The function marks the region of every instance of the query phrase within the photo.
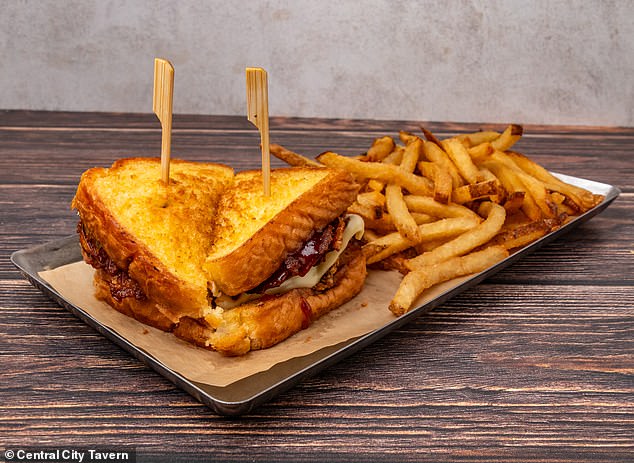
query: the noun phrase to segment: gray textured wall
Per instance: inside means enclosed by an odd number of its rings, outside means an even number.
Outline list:
[[[109,0],[63,1],[0,0],[1,109],[93,110],[151,112],[153,57],[160,56],[170,59],[175,67],[175,113],[245,114],[245,66],[263,66],[269,71],[270,115],[396,119],[611,125],[634,126],[634,0],[530,1],[515,0],[385,1],[378,0],[220,1]]]

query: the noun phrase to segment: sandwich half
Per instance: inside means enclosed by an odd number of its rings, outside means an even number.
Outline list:
[[[78,231],[84,259],[95,268],[96,296],[121,312],[200,346],[218,351],[226,355],[241,355],[251,350],[270,347],[309,325],[312,321],[349,300],[361,290],[366,276],[365,261],[357,241],[363,232],[362,219],[344,214],[356,196],[358,186],[347,172],[326,168],[292,168],[273,170],[271,176],[271,197],[263,197],[261,171],[234,172],[224,165],[172,161],[169,185],[160,180],[159,159],[133,158],[117,161],[110,169],[93,168],[83,174],[72,205],[79,213]]]

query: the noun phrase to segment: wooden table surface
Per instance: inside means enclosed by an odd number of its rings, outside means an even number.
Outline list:
[[[154,156],[160,153],[160,127],[153,115],[0,111],[0,449],[51,445],[71,447],[135,447],[138,460],[229,461],[623,461],[634,458],[634,219],[634,128],[525,126],[525,135],[516,148],[552,170],[619,186],[623,193],[605,212],[422,317],[239,418],[220,417],[70,314],[30,285],[8,260],[12,252],[75,233],[76,217],[69,207],[81,172],[93,166],[108,166],[117,158],[131,155]],[[238,169],[259,166],[258,132],[242,117],[175,115],[173,126],[173,157],[228,163]],[[362,153],[378,135],[397,135],[399,129],[418,131],[416,122],[272,118],[272,141],[312,157],[327,149],[350,155]],[[503,129],[505,124],[425,123],[440,136],[486,128]]]

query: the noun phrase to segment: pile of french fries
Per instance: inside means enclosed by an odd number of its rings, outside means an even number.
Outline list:
[[[321,153],[315,161],[276,145],[271,145],[271,153],[293,166],[326,166],[344,169],[352,173],[363,186],[348,212],[363,216],[366,227],[363,250],[370,267],[399,270],[404,277],[390,304],[390,310],[396,315],[406,314],[423,291],[439,283],[462,276],[480,272],[507,257],[509,253],[536,240],[559,227],[572,217],[583,213],[600,203],[603,197],[562,181],[541,166],[511,149],[523,134],[522,126],[510,125],[502,132],[482,131],[459,135],[441,140],[422,126],[423,138],[401,130],[398,142],[389,136],[377,138],[365,154],[355,157],[349,157],[330,152]]]

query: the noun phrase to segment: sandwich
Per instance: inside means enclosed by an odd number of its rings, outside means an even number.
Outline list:
[[[341,170],[322,167],[277,168],[271,172],[271,196],[263,196],[261,171],[246,171],[235,174],[231,168],[223,165],[172,160],[169,184],[160,180],[160,160],[156,158],[130,158],[117,161],[109,168],[92,168],[82,175],[72,205],[79,214],[78,234],[84,260],[94,268],[95,296],[122,313],[202,347],[228,355],[242,355],[252,350],[271,347],[309,325],[313,321],[351,299],[360,292],[366,277],[365,259],[358,242],[363,232],[363,219],[345,213],[360,189],[350,174]]]

